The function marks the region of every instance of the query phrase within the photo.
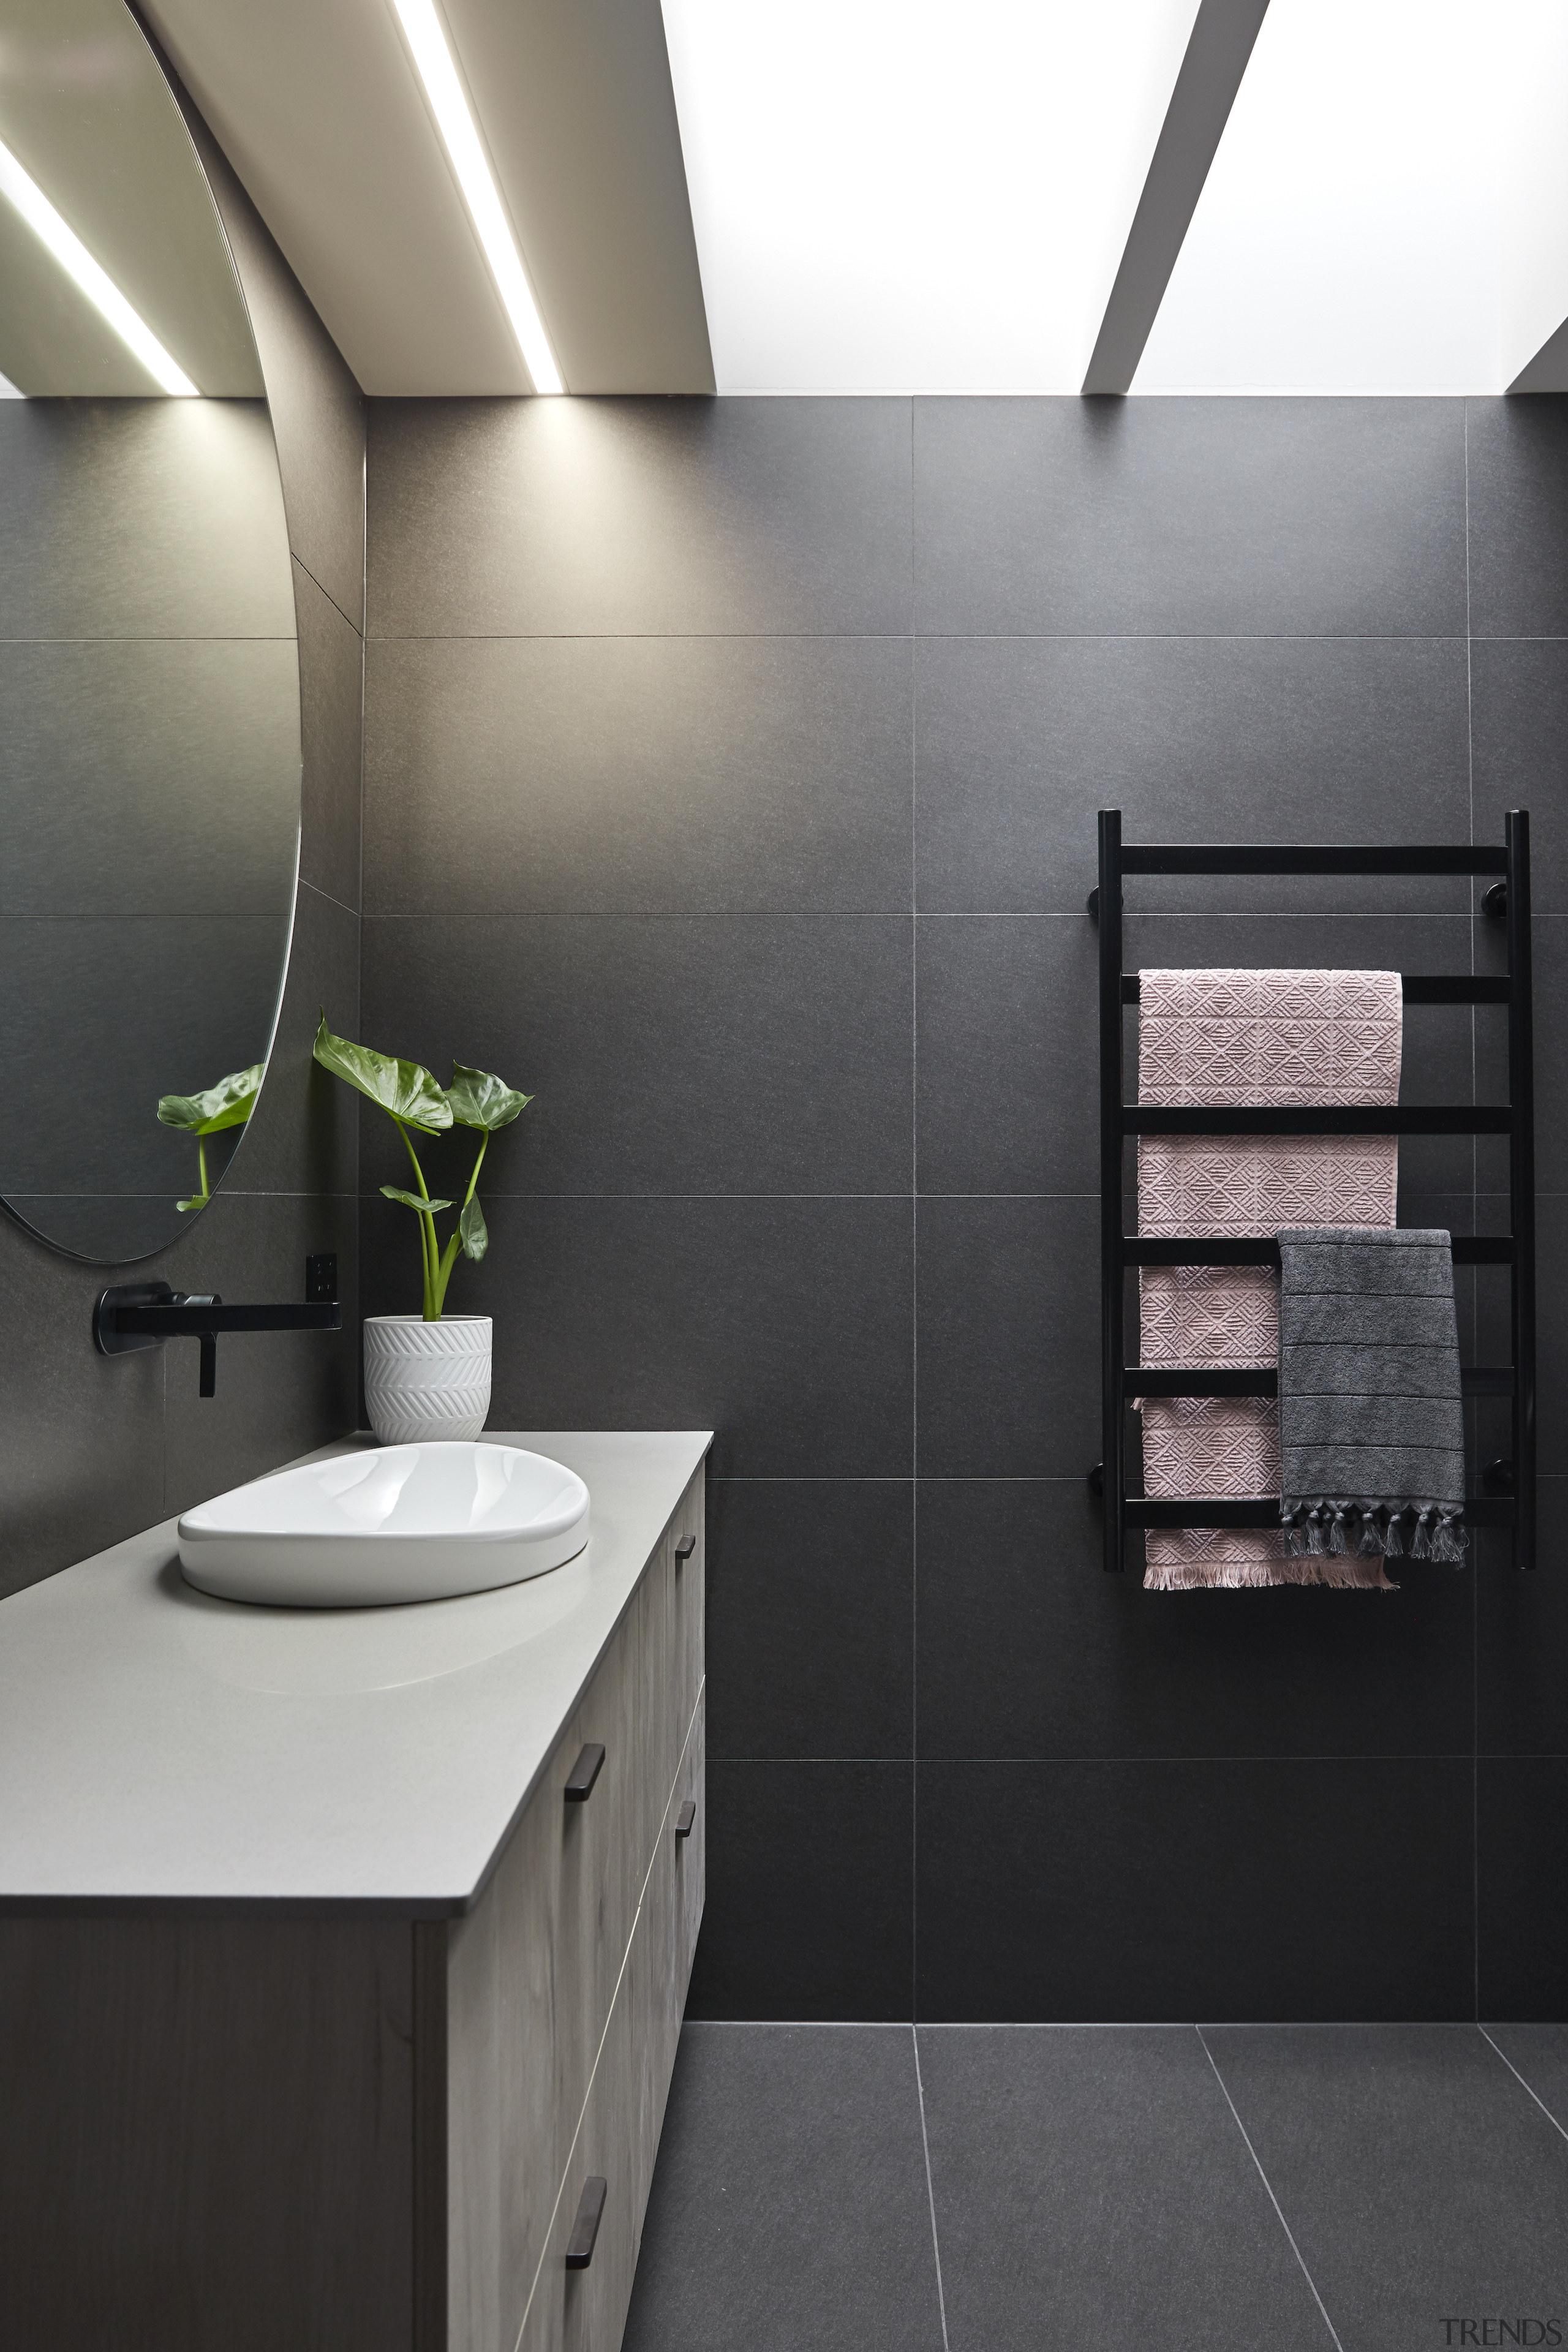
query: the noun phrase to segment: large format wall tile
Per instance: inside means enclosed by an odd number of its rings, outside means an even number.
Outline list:
[[[1568,399],[1538,395],[1526,398],[1467,401],[1471,628],[1478,638],[1548,637],[1568,635],[1568,582],[1563,574],[1563,546],[1568,529]]]
[[[688,2004],[690,2017],[845,2021],[907,2019],[910,2013],[913,1884],[912,1769],[908,1762],[710,1763],[705,1788],[709,1814],[706,1906]]]
[[[294,887],[300,802],[299,660],[293,637],[174,637],[0,643],[0,704],[7,717],[0,760],[0,805],[7,842],[0,908],[36,916],[286,915]]]
[[[296,558],[294,571],[298,618],[301,742],[306,751],[301,787],[300,870],[302,879],[357,913],[361,904],[363,720],[362,717],[363,641]]]
[[[1098,809],[1119,806],[1129,841],[1388,841],[1469,838],[1465,641],[1268,638],[1254,634],[1238,637],[943,637],[916,643],[917,866],[922,911],[1080,912],[1097,875]],[[1353,909],[1465,908],[1463,882],[1160,878],[1129,882],[1129,907]]]
[[[1568,1754],[1482,1758],[1478,1765],[1477,1828],[1479,1925],[1478,1943],[1478,2013],[1481,2018],[1556,2021],[1568,2013]]]
[[[1458,2018],[1475,2013],[1469,1759],[1250,1759],[1219,1763],[919,1764],[917,2015],[925,2021]]]
[[[287,564],[288,547],[273,436],[266,407],[260,401],[157,399],[8,401],[0,427],[0,638],[294,636],[296,624]]]
[[[1465,841],[1499,837],[1506,805],[1534,810],[1538,905],[1565,906],[1556,835],[1568,694],[1555,569],[1568,467],[1568,404],[1470,404],[1470,555],[1467,584],[1465,404],[1440,401],[653,401],[382,403],[373,419],[365,972],[364,1035],[440,1066],[454,1050],[538,1094],[487,1167],[491,1254],[454,1276],[452,1303],[496,1315],[495,1425],[710,1425],[712,1888],[695,1995],[708,2015],[907,2015],[909,1861],[918,1855],[922,2002],[948,2017],[1473,2014],[1474,1750],[1489,1753],[1568,1751],[1554,1685],[1552,1580],[1515,1580],[1489,1535],[1460,1573],[1401,1563],[1398,1592],[1145,1593],[1134,1538],[1124,1575],[1106,1579],[1083,1475],[1100,1454],[1095,814],[1119,805],[1132,840]],[[1462,879],[1130,880],[1125,964],[1363,965],[1420,972],[1499,970],[1502,940]],[[1399,1220],[1461,1231],[1497,1224],[1506,1161],[1489,1140],[1405,1139]],[[1501,1098],[1496,1015],[1412,1007],[1405,1024],[1404,1100]],[[402,1175],[390,1135],[363,1128],[367,1305],[415,1303],[412,1222],[374,1194]],[[1538,925],[1541,1173],[1564,1153],[1555,925]],[[1542,1200],[1541,1444],[1560,1454],[1562,1217]],[[1483,1268],[1456,1285],[1464,1354],[1500,1360],[1505,1283]],[[1554,1866],[1529,1808],[1493,1833],[1488,1893]],[[1468,1411],[1474,1472],[1507,1446],[1507,1412],[1485,1399]],[[1513,2002],[1546,1997],[1519,1940],[1496,1947]]]
[[[448,1298],[452,1311],[489,1313],[495,1318],[492,1425],[500,1428],[713,1428],[718,1434],[710,1466],[714,1475],[907,1476],[910,1468],[912,1321],[909,1200],[501,1197],[485,1199],[491,1242],[482,1265],[458,1264]],[[416,1226],[408,1210],[372,1197],[363,1202],[365,1312],[418,1311]]]
[[[1562,820],[1563,746],[1568,738],[1568,637],[1474,642],[1471,648],[1474,762],[1475,839],[1501,846],[1504,812],[1520,806],[1531,813],[1531,900],[1536,912],[1568,913],[1568,837]]]
[[[917,1490],[918,1748],[924,1759],[1468,1755],[1473,1707],[1472,1573],[1415,1561],[1391,1564],[1397,1594],[1349,1593],[1324,1589],[1145,1592],[1131,1541],[1125,1572],[1107,1575],[1101,1566],[1102,1512],[1082,1480],[922,1480]]]
[[[535,1098],[486,1160],[486,1189],[522,1192],[909,1192],[912,1142],[910,918],[539,917],[370,919],[365,926],[364,1035],[377,1045],[447,1073],[452,1057],[498,1072]],[[366,1122],[367,1172],[374,1181],[404,1182],[407,1161],[388,1121]],[[462,1141],[435,1147],[432,1167],[467,1160]]]
[[[910,629],[910,405],[907,400],[598,399],[555,403],[508,400],[377,402],[372,413],[367,632],[373,636],[592,633],[903,635]]]
[[[874,1480],[717,1480],[709,1481],[707,1557],[707,1743],[709,1759],[909,1758],[913,1745],[913,1500],[909,1481]]]
[[[575,911],[889,912],[910,908],[910,645],[895,639],[577,637],[375,641],[368,647],[366,907],[371,913]]]
[[[921,1476],[1082,1476],[1100,1456],[1099,1200],[1059,1198],[921,1198],[918,1213],[919,1363],[918,1463]]]
[[[931,635],[1462,635],[1465,630],[1465,456],[1462,405],[1455,401],[1293,399],[1059,400],[918,399],[914,404],[916,627]]]

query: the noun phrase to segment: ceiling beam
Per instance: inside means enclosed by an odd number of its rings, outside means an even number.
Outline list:
[[[1084,394],[1125,394],[1130,389],[1267,11],[1268,0],[1201,0],[1082,387]]]
[[[1564,320],[1551,335],[1506,388],[1508,394],[1561,393],[1568,391],[1568,320]]]

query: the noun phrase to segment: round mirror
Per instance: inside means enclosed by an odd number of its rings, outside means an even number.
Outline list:
[[[35,1234],[78,1257],[120,1264],[160,1249],[193,1223],[241,1144],[270,1047],[288,954],[297,868],[300,804],[300,691],[291,571],[277,460],[258,360],[226,239],[193,143],[160,67],[122,0],[0,0],[0,1198]]]

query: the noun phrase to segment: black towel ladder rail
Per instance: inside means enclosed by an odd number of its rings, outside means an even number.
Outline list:
[[[1125,1363],[1125,1285],[1128,1269],[1140,1265],[1278,1265],[1278,1244],[1271,1239],[1126,1235],[1123,1229],[1125,1139],[1140,1133],[1400,1133],[1506,1135],[1510,1148],[1510,1230],[1507,1235],[1454,1236],[1455,1265],[1507,1265],[1510,1271],[1510,1363],[1464,1368],[1465,1394],[1509,1396],[1512,1423],[1511,1492],[1467,1497],[1468,1524],[1510,1528],[1513,1564],[1523,1570],[1535,1565],[1535,1273],[1532,1044],[1528,812],[1508,812],[1501,848],[1451,844],[1400,846],[1124,845],[1120,810],[1099,814],[1099,884],[1089,902],[1099,926],[1101,1192],[1101,1313],[1103,1460],[1092,1475],[1104,1502],[1104,1569],[1121,1571],[1128,1528],[1277,1527],[1278,1497],[1131,1497],[1126,1491],[1126,1411],[1129,1395],[1269,1395],[1277,1392],[1275,1371],[1194,1367],[1142,1368]],[[1461,876],[1495,877],[1485,902],[1506,919],[1508,976],[1402,975],[1406,1004],[1507,1004],[1509,1098],[1506,1105],[1165,1108],[1132,1105],[1124,1100],[1123,1005],[1139,1001],[1138,976],[1122,971],[1122,878],[1126,876]]]

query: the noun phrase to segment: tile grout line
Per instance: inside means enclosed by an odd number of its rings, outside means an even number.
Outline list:
[[[1471,1576],[1471,1746],[1472,1749],[1471,1798],[1472,1981],[1476,2018],[1479,2023],[1480,2005],[1479,1780],[1479,1576]],[[1467,753],[1470,843],[1475,844],[1473,677],[1471,608],[1470,482],[1468,457],[1468,403],[1461,403],[1464,469],[1464,524],[1465,530]],[[1471,1137],[1471,1231],[1479,1228],[1479,1139]],[[1477,1020],[1474,1007],[1469,1013],[1472,1101],[1478,1099]],[[1469,952],[1472,975],[1477,962],[1475,891],[1473,880],[1469,889]],[[1472,1331],[1478,1319],[1479,1287],[1473,1269],[1468,1283]],[[1477,1442],[1477,1467],[1479,1471],[1481,1412],[1478,1403],[1473,1421]]]
[[[1200,2025],[1194,2027],[1209,2063],[1293,2252],[1316,2303],[1337,2352],[1343,2352],[1342,2345],[1256,2149],[1243,2123]]]
[[[922,2079],[918,2047],[918,2026],[911,2021],[910,2031],[915,2069],[930,2213],[943,2352],[950,2352],[933,2184],[931,2164]]]
[[[1568,2141],[1568,2131],[1492,2038],[1485,2027],[1478,2021],[1477,2030],[1561,2136]]]

